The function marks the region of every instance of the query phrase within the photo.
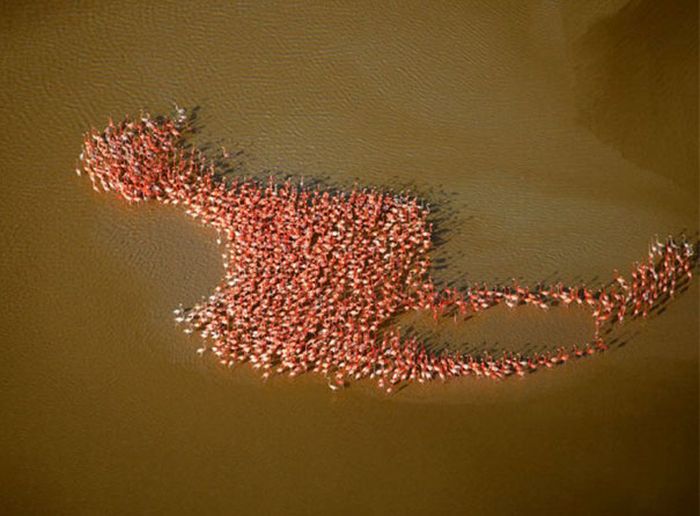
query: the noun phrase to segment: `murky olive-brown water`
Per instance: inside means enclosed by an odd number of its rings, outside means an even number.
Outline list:
[[[199,340],[184,336],[171,322],[171,309],[209,292],[222,271],[214,238],[177,210],[153,205],[133,207],[96,193],[72,172],[84,130],[144,107],[157,114],[171,109],[171,102],[200,107],[201,140],[245,151],[239,161],[249,174],[269,169],[343,185],[358,183],[398,189],[408,187],[444,208],[441,280],[602,281],[644,255],[651,235],[698,230],[698,54],[696,2],[591,2],[470,2],[389,5],[370,3],[240,4],[113,2],[69,8],[46,2],[8,3],[0,9],[0,155],[0,272],[2,276],[0,383],[0,513],[9,514],[694,514],[698,508],[698,281],[658,316],[625,325],[610,353],[519,380],[496,383],[471,379],[444,385],[412,386],[389,398],[364,384],[334,394],[317,378],[275,378],[264,384],[247,368],[231,372],[193,353]],[[492,310],[446,333],[460,345],[514,347],[590,335],[591,327],[575,311]]]

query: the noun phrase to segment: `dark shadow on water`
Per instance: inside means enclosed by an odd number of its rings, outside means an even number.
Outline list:
[[[579,122],[586,127],[599,139],[642,168],[656,172],[697,193],[698,189],[698,0],[676,0],[672,1],[642,0],[629,2],[616,13],[595,23],[574,43],[572,50],[575,66],[575,85]]]

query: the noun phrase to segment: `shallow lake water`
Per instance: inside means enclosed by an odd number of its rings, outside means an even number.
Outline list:
[[[407,388],[389,397],[366,382],[335,393],[316,377],[261,379],[248,368],[229,370],[195,353],[199,338],[185,336],[173,323],[170,310],[210,292],[223,271],[214,236],[173,208],[153,205],[131,206],[92,191],[88,181],[73,174],[83,131],[144,108],[157,115],[177,104],[197,109],[200,143],[241,152],[236,161],[240,173],[258,175],[271,171],[349,188],[353,183],[413,192],[442,209],[435,275],[440,281],[584,281],[594,285],[645,256],[651,236],[698,232],[698,10],[696,2],[600,1],[581,3],[531,2],[325,3],[111,2],[68,8],[50,2],[8,3],[0,7],[0,150],[3,164],[0,193],[0,272],[3,284],[0,323],[0,506],[4,514],[696,514],[698,504],[698,281],[653,318],[625,323],[609,353],[503,383],[473,379]],[[498,308],[457,325],[429,330],[450,345],[513,349],[591,335],[591,323],[574,310],[502,310]]]

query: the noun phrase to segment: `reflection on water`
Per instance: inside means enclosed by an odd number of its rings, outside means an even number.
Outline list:
[[[659,316],[627,326],[625,345],[589,361],[512,382],[467,381],[405,390],[390,399],[360,385],[336,395],[312,379],[261,381],[247,370],[223,371],[213,361],[196,359],[197,339],[184,337],[168,320],[171,309],[210,291],[221,272],[213,238],[176,213],[154,206],[129,207],[96,193],[72,173],[84,129],[144,107],[155,113],[168,110],[172,102],[201,107],[202,139],[245,151],[243,166],[248,174],[271,168],[344,186],[357,182],[395,189],[407,187],[444,207],[442,266],[435,274],[441,281],[589,281],[607,276],[644,254],[649,234],[697,230],[697,167],[690,152],[697,144],[697,20],[688,4],[614,1],[561,5],[538,2],[387,5],[157,4],[127,3],[63,7],[41,3],[2,5],[0,24],[3,183],[0,192],[0,270],[3,277],[0,457],[0,502],[7,513],[201,512],[212,513],[385,513],[508,514],[568,512],[584,514],[697,513],[698,283]],[[558,325],[496,311],[465,323],[462,336],[474,343],[545,341]]]

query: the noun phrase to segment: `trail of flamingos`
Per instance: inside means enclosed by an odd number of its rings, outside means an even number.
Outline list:
[[[87,173],[96,191],[111,191],[130,203],[152,200],[183,206],[188,214],[218,231],[226,275],[211,295],[193,306],[174,310],[176,321],[185,325],[185,333],[199,332],[206,342],[197,352],[211,351],[226,366],[247,362],[262,370],[262,375],[316,373],[325,376],[333,391],[353,380],[371,378],[389,392],[404,384],[473,375],[499,379],[551,367],[608,349],[600,332],[604,324],[621,323],[625,317],[646,316],[656,305],[675,295],[679,283],[690,279],[697,259],[694,246],[683,238],[652,241],[646,259],[633,265],[630,278],[616,274],[610,285],[593,291],[581,285],[565,286],[475,285],[463,291],[437,288],[430,276],[432,227],[428,220],[429,210],[415,198],[365,188],[336,193],[284,183],[263,183],[250,179],[222,180],[213,162],[197,149],[185,147],[183,136],[189,124],[184,110],[178,110],[174,116],[153,118],[147,114],[108,125],[102,132],[94,129],[86,134],[77,174]],[[546,309],[556,305],[580,305],[589,309],[595,326],[592,338],[554,351],[529,355],[505,352],[495,357],[487,353],[477,356],[455,351],[433,351],[414,338],[402,337],[391,318],[408,310],[427,311],[436,319],[443,317],[463,318],[502,303],[512,308],[527,304]]]

